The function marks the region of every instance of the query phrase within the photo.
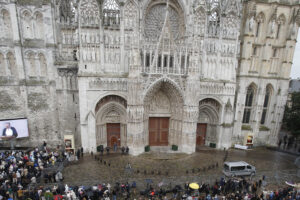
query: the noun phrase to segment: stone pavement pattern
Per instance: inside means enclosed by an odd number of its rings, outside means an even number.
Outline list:
[[[164,181],[164,185],[171,185],[180,184],[193,181],[200,182],[213,182],[223,176],[222,171],[223,160],[225,152],[217,150],[209,150],[207,151],[201,151],[190,155],[182,154],[146,153],[136,157],[127,155],[123,156],[119,154],[104,155],[102,158],[102,163],[87,155],[79,161],[66,167],[63,172],[65,178],[64,183],[72,185],[90,185],[100,183],[109,183],[114,184],[115,182],[136,181],[138,186],[142,189],[147,185],[145,179],[151,179],[154,185]],[[254,179],[260,179],[264,174],[267,178],[268,188],[271,189],[280,186],[284,186],[284,181],[300,181],[296,175],[298,169],[294,164],[295,156],[276,151],[272,151],[264,148],[253,149],[248,151],[229,149],[227,161],[245,161],[255,166],[258,171]],[[218,162],[219,167],[207,170],[207,167]],[[132,170],[125,170],[127,163],[130,163]],[[143,173],[146,169],[146,174]],[[103,164],[105,160],[106,165]],[[110,162],[110,168],[108,165]],[[202,169],[205,167],[205,171]]]

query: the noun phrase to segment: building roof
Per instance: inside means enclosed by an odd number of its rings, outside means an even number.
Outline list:
[[[243,161],[240,161],[236,162],[227,162],[223,163],[226,164],[231,167],[240,166],[242,166],[249,165],[249,164]]]
[[[292,79],[290,82],[289,87],[289,93],[298,92],[300,92],[300,78],[296,79]]]

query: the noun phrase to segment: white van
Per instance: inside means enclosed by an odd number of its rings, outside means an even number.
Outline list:
[[[229,177],[236,176],[247,176],[251,175],[251,176],[255,175],[256,171],[255,167],[243,161],[238,161],[240,162],[224,162],[224,164],[223,173],[227,176],[231,176]]]

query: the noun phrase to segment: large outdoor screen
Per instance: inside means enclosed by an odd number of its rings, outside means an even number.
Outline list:
[[[0,120],[0,138],[3,137],[9,137],[13,136],[19,138],[29,137],[28,127],[28,123],[27,119],[11,119],[9,120]]]

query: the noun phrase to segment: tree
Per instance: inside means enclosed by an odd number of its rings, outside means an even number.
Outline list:
[[[291,105],[292,106],[288,106],[286,105],[284,114],[283,123],[284,128],[285,128],[292,133],[291,134],[295,136],[295,137],[299,137],[300,135],[300,92],[294,92],[293,94],[292,92]]]

